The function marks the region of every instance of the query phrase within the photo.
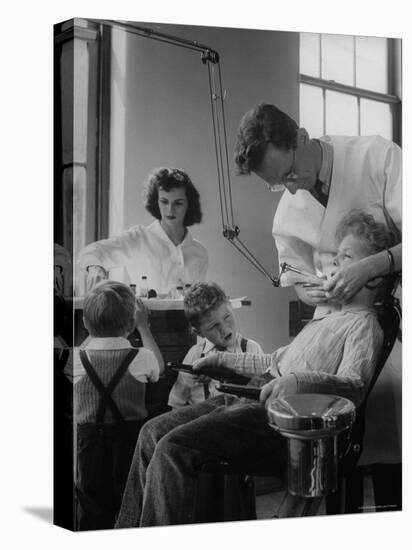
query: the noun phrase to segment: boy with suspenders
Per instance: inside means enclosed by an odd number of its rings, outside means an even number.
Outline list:
[[[85,298],[83,309],[84,324],[90,335],[76,356],[74,371],[74,417],[77,427],[77,477],[76,482],[77,504],[77,526],[78,530],[112,528],[120,505],[121,499],[138,433],[147,416],[145,405],[145,382],[156,382],[164,368],[163,359],[150,331],[146,309],[141,302],[137,302],[134,293],[123,283],[108,281],[95,287]],[[127,338],[137,325],[144,347],[133,348]]]
[[[263,350],[259,344],[253,340],[248,340],[236,331],[235,320],[227,296],[215,283],[195,283],[186,294],[184,304],[185,314],[199,340],[188,352],[182,363],[190,365],[196,360],[218,351],[225,351],[261,354]],[[216,389],[217,381],[203,376],[196,376],[183,372],[179,372],[175,383],[170,393],[168,404],[173,408],[198,403],[210,397],[214,397],[220,393]]]

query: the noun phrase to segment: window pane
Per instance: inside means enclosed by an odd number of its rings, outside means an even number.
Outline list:
[[[356,37],[356,86],[362,88],[368,89],[383,93],[388,93],[388,54],[387,49],[388,47],[386,38],[366,37]]]
[[[301,73],[316,77],[320,77],[320,35],[313,33],[300,33],[300,71]]]
[[[332,91],[326,91],[326,134],[358,135],[358,113],[357,98],[354,96]]]
[[[392,113],[389,104],[365,99],[361,99],[360,108],[361,135],[371,135],[378,134],[386,138],[391,140],[393,139],[392,130]]]
[[[322,52],[322,58],[321,77],[328,80],[333,80],[337,82],[349,85],[354,85],[354,36],[349,36],[322,34],[321,44]]]
[[[306,129],[311,137],[318,137],[324,135],[323,122],[323,96],[321,88],[304,84],[301,84],[300,89],[300,126],[306,128]]]

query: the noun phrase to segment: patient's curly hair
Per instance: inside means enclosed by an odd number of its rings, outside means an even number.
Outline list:
[[[222,304],[228,302],[228,298],[224,291],[214,282],[196,282],[191,285],[184,297],[184,311],[188,320],[194,328],[198,329],[207,315],[210,311],[216,309]]]
[[[353,235],[360,238],[364,241],[371,253],[374,254],[386,249],[393,247],[396,243],[396,238],[393,232],[383,223],[376,221],[372,215],[360,210],[351,210],[342,218],[337,227],[335,237],[337,245],[348,235]]]
[[[161,167],[155,169],[150,172],[145,183],[144,200],[144,204],[147,211],[154,217],[160,221],[161,215],[158,203],[159,189],[160,188],[167,192],[174,188],[184,188],[188,203],[188,207],[183,224],[187,227],[201,222],[202,216],[199,193],[193,184],[190,178],[184,171],[174,168]]]

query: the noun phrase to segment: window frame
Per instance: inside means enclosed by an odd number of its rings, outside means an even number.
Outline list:
[[[401,63],[399,50],[396,43],[399,39],[388,38],[388,83],[389,93],[383,93],[351,85],[343,84],[335,81],[309,75],[303,73],[299,73],[299,85],[303,84],[316,87],[322,89],[323,111],[323,134],[326,135],[326,91],[333,91],[356,97],[358,106],[357,121],[358,134],[360,135],[360,124],[361,114],[360,103],[361,99],[367,99],[387,104],[390,108],[392,113],[392,140],[400,146],[402,141],[402,128],[401,121],[402,103],[400,95],[396,93],[399,86],[397,83],[400,79],[400,67]],[[320,40],[319,57],[320,65],[322,58],[322,40]],[[319,33],[320,39],[323,33]]]

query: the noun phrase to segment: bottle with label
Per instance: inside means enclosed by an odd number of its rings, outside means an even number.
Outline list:
[[[142,297],[146,298],[148,295],[148,285],[147,276],[143,275],[141,278],[139,292],[139,296]]]

